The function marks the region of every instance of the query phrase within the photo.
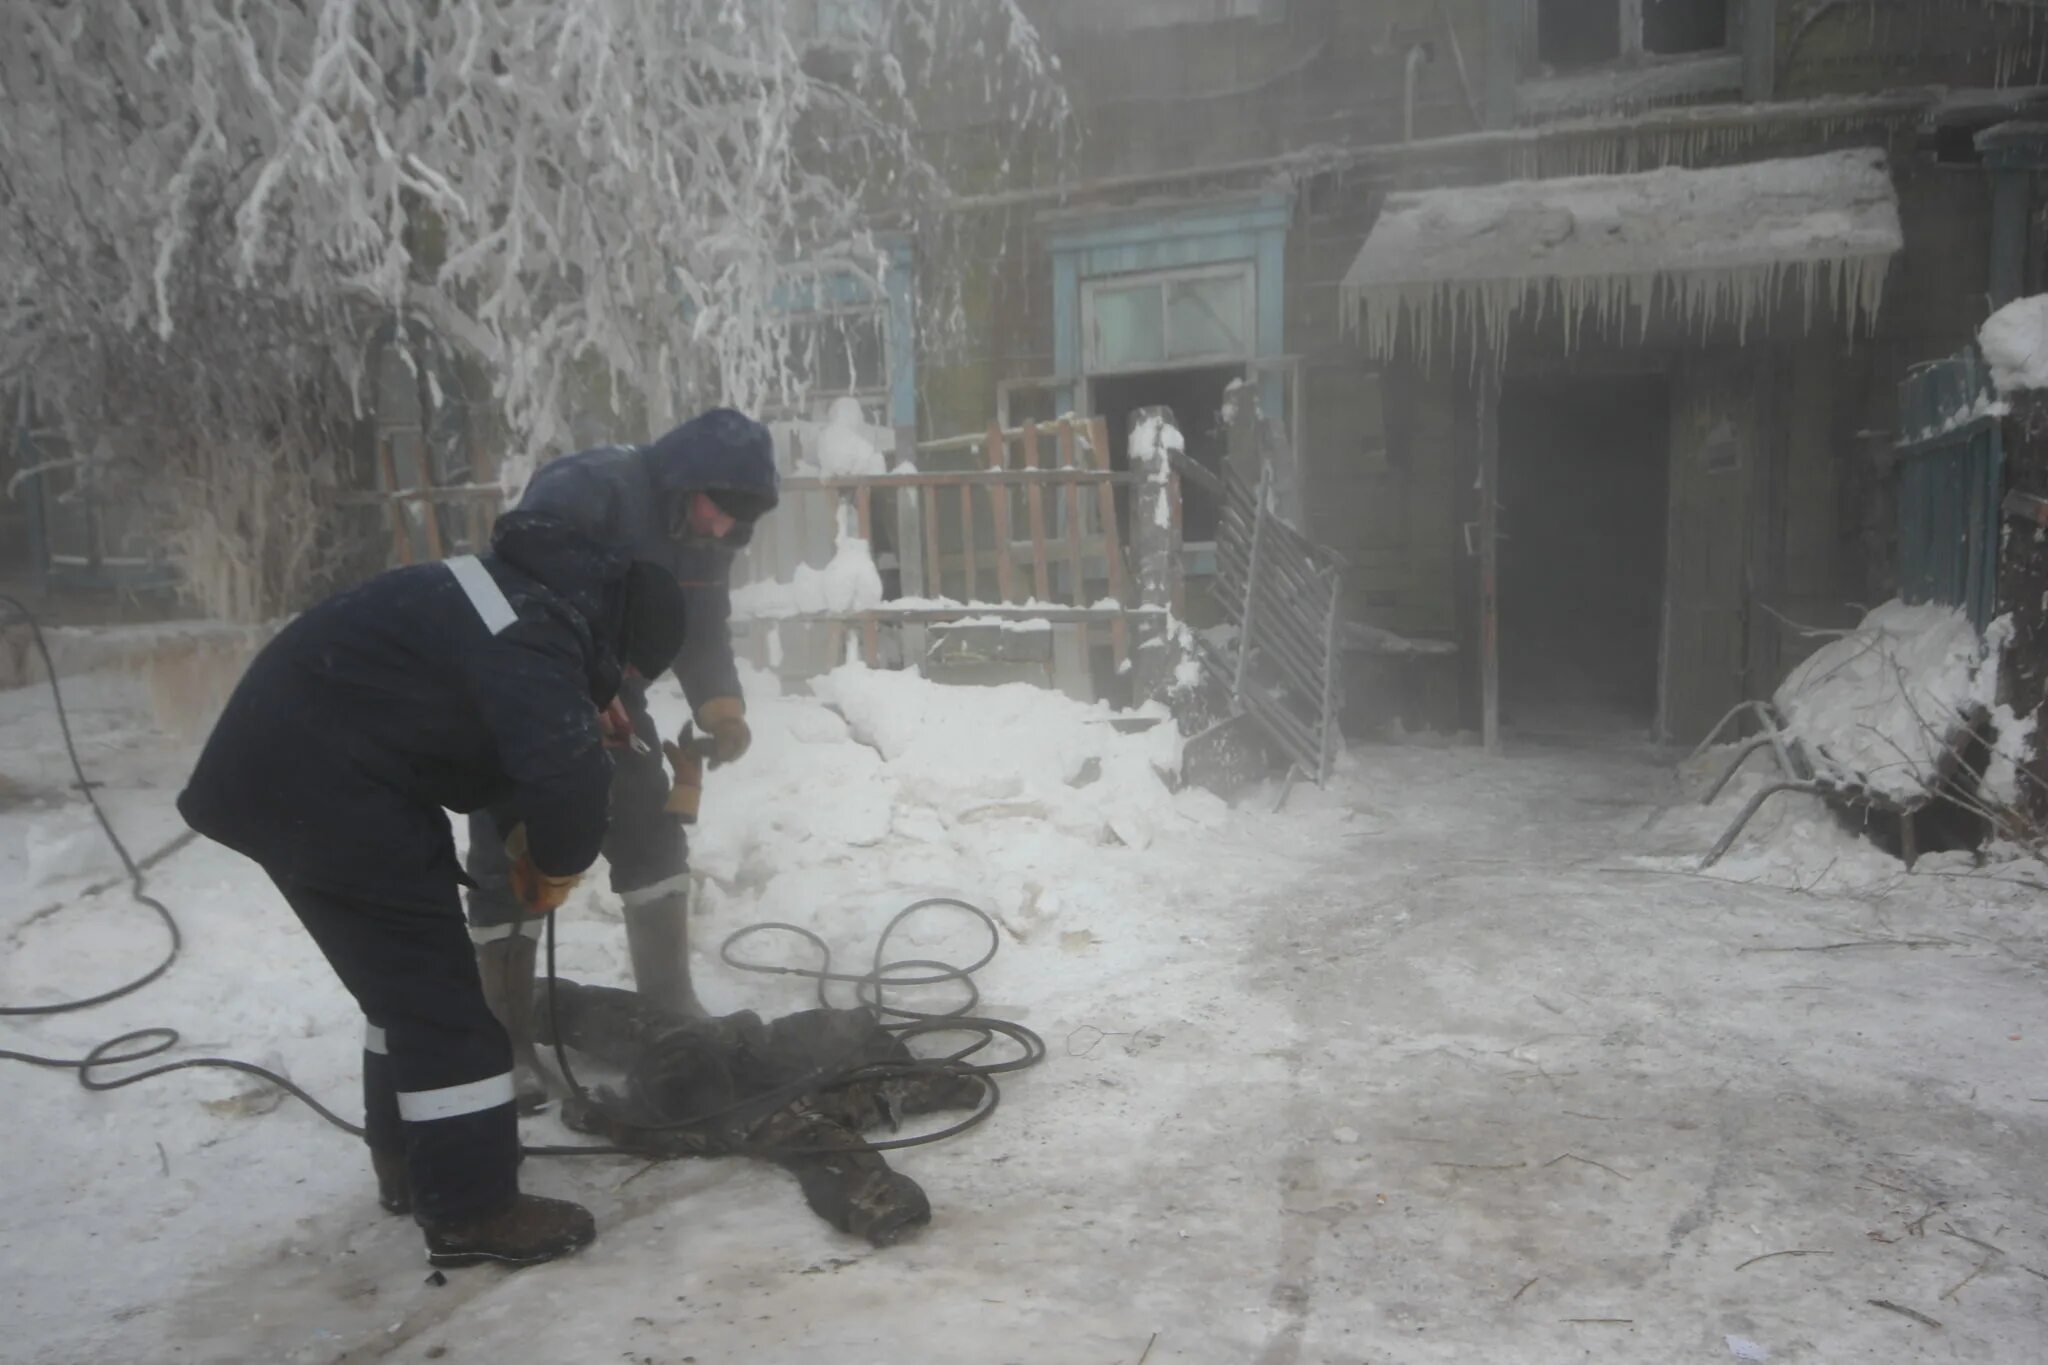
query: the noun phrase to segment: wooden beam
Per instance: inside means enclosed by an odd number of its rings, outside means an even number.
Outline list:
[[[413,562],[411,539],[406,524],[404,510],[394,498],[388,505],[388,513],[392,534],[392,560],[395,565],[407,565]],[[395,458],[390,437],[386,435],[379,437],[377,444],[382,473],[387,486],[396,489],[397,477]]]
[[[1134,481],[1129,471],[1083,468],[928,471],[843,478],[793,477],[781,481],[784,492],[846,492],[862,485],[876,489],[1004,486],[1009,487],[1038,485],[1057,488],[1070,485],[1127,484]],[[454,492],[459,490],[426,490],[423,496],[437,496],[441,491]]]
[[[857,493],[855,498],[858,535],[867,543],[871,557],[873,545],[872,490],[863,486]],[[879,667],[879,630],[875,621],[869,620],[863,624],[862,641],[864,662],[871,668]]]
[[[1052,598],[1043,493],[1043,487],[1036,481],[1026,486],[1027,509],[1033,556],[1033,576],[1034,596],[1041,602],[1050,602]],[[1025,470],[1035,472],[1039,467],[1038,423],[1031,423],[1023,431],[1023,458]]]
[[[1071,594],[1074,606],[1086,606],[1084,545],[1081,532],[1082,509],[1079,484],[1070,482],[1066,486],[1066,542],[1070,571],[1072,575]],[[1057,428],[1061,466],[1066,469],[1076,468],[1076,444],[1072,422],[1063,418]]]
[[[1006,603],[1014,601],[1016,596],[1011,549],[1011,522],[1008,483],[999,483],[991,486],[989,494],[995,528],[996,574],[1000,599]],[[1007,438],[999,424],[991,423],[988,438],[987,459],[991,472],[1003,472],[1006,464]],[[1103,485],[1104,491],[1109,492],[1109,485]]]
[[[1098,485],[1098,514],[1102,522],[1101,539],[1106,562],[1106,582],[1109,595],[1121,604],[1126,600],[1120,535],[1113,488],[1107,483]],[[1110,450],[1105,417],[1097,416],[1090,420],[1089,427],[1094,464],[1103,469],[1108,469]],[[1126,624],[1120,616],[1110,625],[1115,662],[1120,672],[1129,660],[1129,638]]]
[[[1486,753],[1500,753],[1498,552],[1499,548],[1499,408],[1501,380],[1499,360],[1490,355],[1481,360],[1475,409],[1480,492],[1480,652],[1483,740]]]

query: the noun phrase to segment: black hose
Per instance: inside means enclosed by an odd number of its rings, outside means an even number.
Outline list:
[[[822,1006],[830,982],[854,984],[860,1002],[902,1023],[884,1025],[901,1038],[962,1030],[980,1039],[953,1055],[885,1066],[854,1066],[851,1052],[780,1088],[721,1110],[672,1123],[645,1126],[607,1115],[622,1126],[645,1130],[678,1130],[711,1124],[743,1110],[766,1112],[804,1097],[863,1080],[941,1070],[976,1077],[984,1087],[985,1103],[967,1118],[945,1128],[913,1137],[830,1149],[732,1147],[735,1154],[782,1156],[892,1150],[934,1142],[977,1126],[992,1114],[1001,1097],[992,1076],[1034,1065],[1046,1055],[1043,1040],[1020,1024],[966,1014],[980,999],[970,975],[992,960],[1000,941],[994,921],[976,906],[950,898],[927,898],[905,908],[892,918],[876,942],[874,968],[868,973],[833,973],[829,946],[813,932],[787,923],[754,924],[732,934],[721,947],[721,958],[741,971],[815,978]],[[82,767],[57,672],[38,619],[19,599],[0,593],[0,601],[27,624],[46,673],[67,756],[78,785],[125,870],[131,897],[160,917],[170,940],[163,958],[147,972],[120,986],[83,999],[33,1006],[0,1006],[0,1017],[44,1017],[87,1009],[130,995],[162,977],[179,957],[184,941],[174,913],[147,890],[146,870],[194,840],[189,830],[138,864],[110,821]],[[251,1062],[215,1056],[180,1059],[111,1080],[97,1077],[98,1069],[159,1057],[181,1041],[176,1029],[149,1026],[102,1042],[77,1059],[0,1049],[0,1060],[72,1072],[84,1090],[110,1091],[183,1069],[222,1069],[257,1077],[302,1102],[333,1126],[360,1138],[364,1129],[343,1119],[286,1076]],[[919,960],[883,963],[890,935],[912,914],[945,905],[979,916],[990,935],[990,948],[969,967]],[[818,969],[734,960],[730,949],[741,939],[767,931],[786,931],[806,938],[822,955]],[[934,1015],[885,1004],[884,990],[960,981],[969,998],[954,1011]],[[609,1145],[526,1145],[523,1153],[539,1156],[633,1155],[626,1149]],[[1001,1062],[970,1064],[964,1061],[1000,1036],[1010,1038],[1022,1048],[1019,1056]],[[585,1104],[599,1106],[575,1079],[559,1039],[554,1050],[565,1080]],[[552,1014],[555,967],[554,919],[547,924],[548,987]],[[893,975],[905,969],[929,969],[933,974],[911,977]]]
[[[983,1087],[983,1101],[969,1116],[945,1127],[915,1136],[817,1149],[721,1143],[723,1152],[777,1157],[897,1150],[934,1143],[985,1123],[1001,1101],[994,1075],[1028,1068],[1044,1058],[1047,1049],[1039,1035],[1019,1023],[967,1013],[980,999],[971,975],[992,961],[1001,943],[994,919],[974,904],[952,897],[927,897],[900,909],[876,939],[873,969],[864,973],[833,972],[831,948],[820,935],[800,926],[778,922],[754,924],[733,932],[720,947],[720,959],[740,971],[814,979],[821,1008],[831,1008],[827,988],[834,982],[854,985],[858,1001],[884,1019],[892,1016],[904,1022],[881,1025],[902,1040],[927,1034],[966,1033],[979,1038],[953,1054],[903,1062],[855,1063],[864,1045],[858,1041],[837,1057],[783,1085],[723,1107],[671,1121],[647,1122],[632,1119],[596,1101],[576,1078],[558,1029],[552,1049],[566,1085],[583,1104],[604,1115],[615,1126],[641,1132],[674,1132],[704,1127],[743,1113],[766,1114],[808,1096],[866,1081],[936,1073],[972,1077]],[[989,948],[966,968],[923,958],[885,962],[887,943],[903,922],[919,912],[948,907],[977,917],[989,935]],[[743,939],[772,930],[799,935],[819,951],[821,965],[810,969],[736,959],[732,947]],[[968,998],[954,1010],[930,1014],[887,1004],[882,993],[891,988],[938,985],[956,981],[967,987]],[[557,1018],[555,921],[550,914],[546,928],[546,985],[550,1018]],[[1010,1038],[1020,1049],[1017,1056],[989,1064],[965,1061],[1000,1037]],[[528,1149],[546,1155],[633,1153],[616,1145]],[[930,975],[897,976],[906,969],[930,969]]]

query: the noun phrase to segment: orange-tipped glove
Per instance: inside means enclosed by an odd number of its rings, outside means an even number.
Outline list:
[[[516,825],[506,840],[506,851],[511,861],[510,882],[515,895],[528,914],[537,916],[551,913],[562,905],[582,878],[580,873],[561,876],[545,873],[534,862],[529,851],[525,825]]]
[[[709,699],[696,709],[696,723],[705,733],[711,744],[710,765],[714,769],[735,761],[745,754],[751,743],[751,732],[745,718],[745,705],[742,697],[724,696]]]

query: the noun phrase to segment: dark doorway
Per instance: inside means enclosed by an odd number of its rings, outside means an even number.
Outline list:
[[[1244,376],[1242,366],[1221,366],[1091,378],[1089,387],[1094,413],[1106,419],[1111,447],[1111,467],[1118,470],[1128,469],[1128,438],[1131,413],[1143,408],[1162,405],[1171,408],[1191,459],[1214,471],[1221,471],[1228,448],[1227,433],[1221,414],[1230,385]],[[1204,491],[1183,480],[1182,540],[1198,543],[1214,541],[1220,510]],[[1128,544],[1128,489],[1117,489],[1120,522]]]
[[[1668,386],[1661,376],[1597,376],[1507,383],[1500,407],[1500,670],[1503,725],[1527,733],[1649,729],[1657,710],[1664,578],[1670,416]]]

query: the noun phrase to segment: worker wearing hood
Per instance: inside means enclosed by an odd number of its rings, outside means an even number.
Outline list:
[[[709,746],[712,767],[741,758],[751,741],[731,643],[729,577],[733,556],[779,497],[773,441],[764,425],[732,409],[715,409],[694,418],[649,444],[605,446],[560,457],[539,468],[522,496],[518,510],[559,519],[598,543],[670,568],[683,591],[688,629],[673,669]],[[621,899],[636,988],[660,1007],[684,1014],[702,1014],[688,969],[688,845],[680,817],[667,809],[671,783],[660,756],[664,743],[647,712],[644,683],[622,688],[620,702],[642,744],[619,751],[610,796],[612,823],[605,847],[613,890]],[[522,1104],[535,1108],[546,1096],[531,1058],[529,1024],[535,943],[510,891],[502,848],[490,838],[472,838],[468,871],[478,885],[469,897],[470,921],[487,990],[516,1042]]]

